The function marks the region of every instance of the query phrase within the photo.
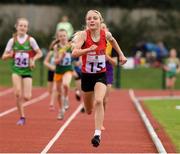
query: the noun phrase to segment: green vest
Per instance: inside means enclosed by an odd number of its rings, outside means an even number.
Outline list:
[[[176,76],[176,72],[179,61],[178,58],[173,59],[169,58],[167,59],[166,59],[165,63],[168,67],[170,70],[166,72],[166,77],[169,78]]]
[[[30,44],[29,37],[29,35],[27,39],[23,44],[21,44],[19,43],[17,39],[18,38],[14,38],[14,43],[12,49],[13,47],[14,55],[14,59],[12,63],[12,72],[17,74],[20,75],[28,75],[32,76],[32,71],[29,66],[30,64],[30,52],[32,52],[32,48]]]
[[[54,71],[58,74],[62,74],[68,71],[72,71],[73,70],[72,65],[71,51],[72,53],[71,48],[70,46],[65,46],[67,47],[59,48],[59,53],[65,52],[65,55],[63,59],[60,63],[56,65],[56,70]]]

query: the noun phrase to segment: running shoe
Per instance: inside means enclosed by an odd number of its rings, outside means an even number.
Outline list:
[[[64,98],[64,107],[66,111],[69,107],[69,102],[68,98]]]
[[[92,138],[91,142],[94,147],[98,147],[100,144],[100,136],[98,135],[96,135]]]
[[[64,109],[61,109],[58,114],[57,119],[59,120],[63,120],[64,118],[64,113],[65,113]]]
[[[23,117],[21,117],[17,122],[16,124],[18,125],[22,125],[21,126],[25,124],[25,118]]]
[[[80,111],[82,112],[80,113],[85,113],[85,108],[83,106]]]

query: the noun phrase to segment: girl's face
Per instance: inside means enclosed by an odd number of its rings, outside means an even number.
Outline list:
[[[171,49],[170,52],[170,57],[175,58],[176,56],[176,50],[175,49]]]
[[[101,28],[100,27],[101,22],[100,19],[99,15],[95,12],[93,11],[89,11],[86,16],[86,24],[89,29],[94,30]]]
[[[19,35],[25,35],[27,33],[28,29],[28,21],[26,20],[19,20],[17,23],[16,28],[18,36]]]
[[[67,33],[66,31],[59,31],[57,35],[57,39],[61,42],[59,43],[64,43],[68,42],[68,38]]]

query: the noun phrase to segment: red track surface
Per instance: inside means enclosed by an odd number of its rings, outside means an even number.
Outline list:
[[[110,153],[114,152],[119,153],[126,152],[130,153],[134,152],[141,152],[152,153],[157,152],[155,147],[151,139],[146,130],[144,125],[131,101],[127,90],[113,90],[111,93],[108,106],[105,115],[105,120],[104,125],[106,128],[102,135],[101,145],[97,148],[92,147],[90,143],[94,130],[94,114],[90,115],[79,113],[53,145],[48,152],[55,152],[64,153],[68,152],[81,153],[98,153],[103,152]],[[27,116],[27,122],[25,126],[17,126],[16,123],[18,116],[17,111],[11,113],[0,118],[0,152],[3,153],[15,153],[24,152],[40,153],[54,136],[59,129],[76,109],[80,104],[76,102],[73,91],[70,91],[70,97],[71,105],[69,110],[65,113],[65,119],[61,121],[56,120],[57,112],[59,111],[50,112],[48,109],[49,101],[49,97],[39,102],[26,107],[25,112]],[[0,97],[0,112],[7,110],[15,106],[15,101],[13,93]],[[44,89],[37,88],[33,90],[33,98],[42,94],[46,90]],[[138,91],[138,95],[142,92]]]

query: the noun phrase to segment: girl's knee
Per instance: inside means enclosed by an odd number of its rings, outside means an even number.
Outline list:
[[[103,99],[96,99],[95,101],[95,105],[102,105],[103,103]]]
[[[30,93],[29,95],[25,95],[24,98],[25,101],[27,101],[31,99],[32,95]]]
[[[61,97],[62,96],[62,92],[61,91],[57,91],[57,96]]]
[[[63,83],[63,87],[68,88],[69,88],[69,83]]]
[[[23,95],[21,95],[21,91],[20,90],[16,90],[15,92],[15,96],[18,98],[19,98]]]

